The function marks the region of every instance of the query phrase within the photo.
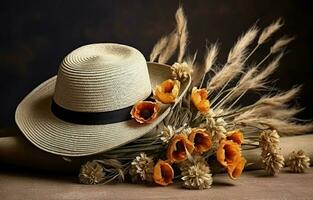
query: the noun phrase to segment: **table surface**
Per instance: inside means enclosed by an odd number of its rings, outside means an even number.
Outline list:
[[[4,200],[9,199],[30,199],[34,200],[39,199],[112,199],[185,199],[251,199],[313,199],[313,168],[311,168],[304,174],[295,174],[291,173],[286,169],[281,172],[278,177],[270,177],[265,175],[264,171],[260,170],[244,172],[238,180],[234,181],[230,180],[226,174],[218,174],[214,176],[214,183],[211,189],[203,190],[192,190],[182,189],[179,184],[166,187],[138,185],[132,184],[91,185],[82,185],[77,183],[77,178],[73,176],[58,175],[54,174],[50,175],[32,172],[20,172],[16,170],[0,170],[0,199]]]

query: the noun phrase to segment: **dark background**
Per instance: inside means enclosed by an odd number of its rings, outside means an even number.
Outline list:
[[[126,44],[138,48],[147,58],[154,44],[161,36],[170,32],[174,26],[174,14],[179,5],[183,5],[189,21],[188,25],[190,36],[189,53],[198,50],[199,59],[203,57],[206,41],[211,42],[219,41],[221,45],[221,53],[218,61],[223,64],[228,52],[238,36],[257,21],[260,27],[264,27],[279,17],[283,17],[286,25],[277,35],[285,34],[298,36],[290,46],[279,68],[271,78],[276,79],[275,85],[282,90],[287,90],[295,84],[304,84],[303,91],[297,100],[298,104],[308,108],[298,116],[307,119],[312,118],[313,107],[311,102],[312,84],[312,40],[313,25],[311,19],[312,8],[309,1],[299,0],[254,1],[244,0],[177,1],[163,0],[149,1],[145,0],[139,1],[106,1],[102,0],[94,1],[34,1],[22,2],[10,0],[1,2],[0,15],[0,68],[1,72],[0,85],[1,96],[0,101],[0,128],[9,126],[14,124],[14,112],[17,105],[25,95],[43,81],[56,74],[59,64],[64,56],[72,50],[82,45],[100,42],[113,42]],[[262,49],[257,56],[265,53]]]

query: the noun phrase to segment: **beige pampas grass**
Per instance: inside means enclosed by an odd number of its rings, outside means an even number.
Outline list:
[[[184,13],[183,8],[180,6],[177,10],[175,16],[177,27],[177,31],[179,35],[181,35],[183,31],[184,27],[185,27],[187,22],[186,17]]]
[[[278,131],[283,135],[285,136],[292,135],[296,135],[303,134],[309,132],[313,130],[313,124],[311,123],[300,123],[287,120],[271,118],[260,118],[259,121],[259,123],[267,126]]]
[[[243,63],[239,62],[239,60],[237,60],[237,62],[228,63],[219,71],[214,75],[208,83],[207,85],[207,89],[210,91],[213,91],[218,89],[222,87],[231,80],[235,77],[241,72],[243,67]]]
[[[183,30],[182,34],[180,35],[179,46],[178,59],[177,59],[180,64],[183,60],[185,53],[187,44],[188,36],[187,23],[186,23]]]
[[[274,43],[275,44],[271,47],[270,52],[272,54],[276,53],[284,49],[286,45],[290,43],[290,42],[296,38],[292,37],[282,36],[284,37],[282,37]]]
[[[254,104],[263,104],[275,106],[282,106],[288,102],[295,99],[295,98],[299,93],[301,89],[301,86],[298,86],[284,92],[281,92],[273,96],[263,96]]]
[[[185,54],[186,47],[187,45],[188,35],[187,24],[187,20],[182,7],[178,7],[180,8],[178,9],[175,16],[177,24],[177,30],[179,37],[179,49],[177,62],[181,63]]]
[[[175,52],[175,51],[177,48],[179,38],[176,31],[173,31],[168,37],[168,42],[166,46],[163,50],[159,56],[158,62],[163,64],[167,62]]]
[[[216,44],[211,44],[208,48],[207,46],[207,50],[206,52],[204,65],[205,67],[205,73],[209,72],[211,68],[214,64],[216,60],[218,53],[219,49],[217,44],[215,43]]]
[[[252,26],[244,35],[240,37],[232,49],[230,50],[227,61],[228,63],[241,62],[243,61],[246,55],[248,46],[251,44],[257,35],[258,31],[258,29],[256,26]]]
[[[274,22],[264,29],[260,36],[259,37],[258,41],[258,45],[260,45],[268,41],[271,36],[283,26],[283,22],[281,18],[280,18]]]
[[[280,61],[283,55],[283,53],[281,53],[274,59],[273,60],[273,61],[269,63],[267,67],[252,79],[252,82],[258,83],[258,87],[261,87],[265,84],[263,84],[268,77],[276,70],[279,65],[279,61]],[[255,88],[257,88],[256,86]]]
[[[155,61],[160,54],[161,52],[166,46],[168,42],[168,38],[169,37],[165,36],[163,37],[157,42],[153,48],[151,53],[150,56],[150,61],[153,62]]]
[[[160,54],[158,61],[160,63],[165,63],[172,57],[176,50],[179,44],[178,62],[181,62],[184,56],[188,37],[187,22],[185,15],[183,11],[182,7],[179,7],[175,15],[176,23],[176,27],[174,31],[168,36],[168,41],[166,46]]]
[[[248,116],[243,117],[239,116],[240,117],[235,117],[233,123],[234,123],[238,126],[243,126],[243,127],[247,126],[258,127],[262,129],[268,128],[277,130],[282,136],[295,135],[303,134],[309,132],[313,130],[313,124],[311,123],[300,123],[296,121],[294,121],[290,119],[283,119],[273,118],[272,116],[262,117],[257,116],[251,117],[246,117]]]
[[[236,86],[232,89],[231,94],[227,99],[227,103],[233,100],[238,97],[241,98],[244,93],[249,90],[253,90],[262,89],[266,88],[266,85],[267,79],[275,70],[279,65],[279,62],[283,55],[282,53],[271,62],[268,65],[263,71],[260,71],[257,75],[257,67],[253,67],[244,74],[238,82]]]

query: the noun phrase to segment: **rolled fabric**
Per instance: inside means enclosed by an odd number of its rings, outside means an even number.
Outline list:
[[[313,144],[312,146],[313,138],[313,134],[306,134],[302,135],[293,136],[281,137],[280,140],[280,145],[281,151],[286,161],[288,158],[289,154],[293,151],[297,151],[302,149],[309,158],[310,156],[310,160],[313,161]],[[243,154],[246,159],[248,164],[245,169],[253,170],[262,169],[261,150],[260,148],[253,148],[255,149],[245,150],[244,149]]]
[[[68,158],[72,161],[70,161],[66,158],[43,151],[31,144],[20,132],[18,128],[14,126],[14,128],[0,130],[0,162],[7,164],[13,164],[19,166],[52,171],[71,172],[78,172],[80,166],[87,160],[92,158],[90,157],[82,157]],[[301,149],[313,160],[313,145],[311,144],[313,141],[313,134],[305,134],[305,135],[281,137],[280,142],[281,151],[286,160],[288,156],[292,151],[297,151]],[[246,159],[248,164],[246,169],[251,170],[261,169],[262,167],[261,157],[260,156],[261,152],[260,148],[253,148],[255,149],[245,150],[244,149],[243,154]]]
[[[0,129],[0,163],[19,166],[28,168],[35,169],[65,172],[77,172],[79,169],[81,164],[84,162],[85,158],[81,158],[73,159],[72,158],[70,162],[62,156],[55,155],[44,151],[36,147],[27,140],[20,131],[17,127],[6,129]]]

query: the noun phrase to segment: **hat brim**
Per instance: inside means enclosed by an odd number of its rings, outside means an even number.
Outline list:
[[[166,117],[174,105],[161,105],[161,111],[156,119],[151,124],[139,124],[133,119],[122,122],[103,125],[83,125],[71,123],[61,120],[52,113],[50,108],[54,92],[56,80],[56,75],[41,84],[25,97],[16,109],[15,120],[21,131],[29,141],[42,150],[55,154],[65,156],[84,156],[91,155],[110,150],[135,140],[149,132]],[[171,77],[171,71],[170,66],[156,63],[147,63],[151,84],[153,87]],[[179,102],[187,90],[190,84],[190,78],[182,84],[180,92],[177,102]]]

